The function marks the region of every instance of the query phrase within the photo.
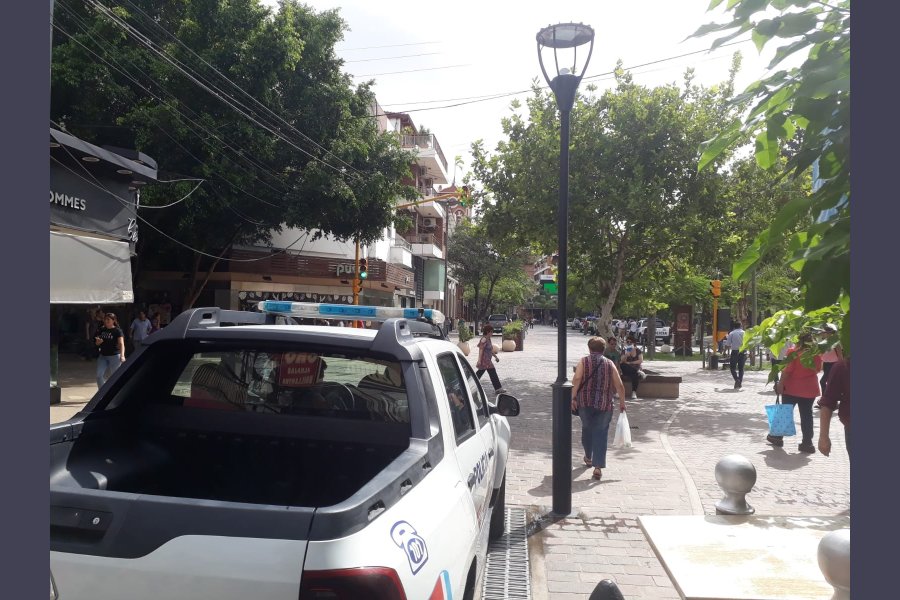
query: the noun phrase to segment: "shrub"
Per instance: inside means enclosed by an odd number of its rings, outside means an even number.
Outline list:
[[[467,342],[471,340],[474,336],[472,331],[465,322],[458,329],[459,342]]]
[[[502,329],[502,333],[503,339],[514,339],[517,335],[523,331],[524,321],[520,320],[515,320],[506,325]]]

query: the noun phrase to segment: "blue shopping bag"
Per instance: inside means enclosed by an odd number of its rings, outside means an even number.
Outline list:
[[[796,436],[796,431],[793,414],[794,404],[789,404],[781,403],[780,396],[776,396],[776,404],[765,406],[771,436]]]

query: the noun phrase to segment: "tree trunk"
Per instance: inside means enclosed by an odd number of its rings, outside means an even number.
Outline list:
[[[195,255],[194,265],[188,290],[185,295],[185,298],[182,310],[186,310],[192,307],[197,300],[204,289],[216,267],[230,248],[233,241],[237,234],[232,237],[232,242],[225,246],[221,253],[212,261],[203,278],[198,285],[198,276],[201,258],[203,257],[199,254]]]
[[[646,337],[648,351],[647,352],[649,360],[655,358],[655,344],[656,322],[656,310],[653,310],[649,316],[649,317],[645,331],[645,339]]]
[[[620,241],[616,259],[616,269],[615,278],[611,286],[605,302],[601,308],[601,312],[598,319],[597,330],[602,335],[609,338],[613,333],[610,324],[614,307],[616,302],[618,293],[622,287],[624,276],[624,261],[628,238],[627,233],[625,233]]]

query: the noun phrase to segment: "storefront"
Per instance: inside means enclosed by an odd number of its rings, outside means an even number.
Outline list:
[[[133,151],[99,147],[62,132],[50,129],[50,243],[51,403],[59,401],[59,356],[92,358],[90,339],[94,313],[98,310],[121,312],[120,325],[125,329],[123,309],[134,301],[130,261],[138,234],[137,208],[140,188],[156,180],[156,163],[146,155]]]

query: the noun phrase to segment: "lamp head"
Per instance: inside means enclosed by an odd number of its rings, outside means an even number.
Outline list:
[[[554,92],[560,110],[571,110],[574,100],[575,92],[587,68],[592,53],[595,34],[590,26],[579,23],[563,23],[547,26],[539,31],[536,37],[540,64],[545,79]],[[544,65],[543,48],[552,48],[553,52],[556,76],[551,79]],[[559,50],[572,49],[572,67],[559,68]],[[577,51],[579,47],[590,43],[587,56],[579,74],[575,75],[578,55]]]

